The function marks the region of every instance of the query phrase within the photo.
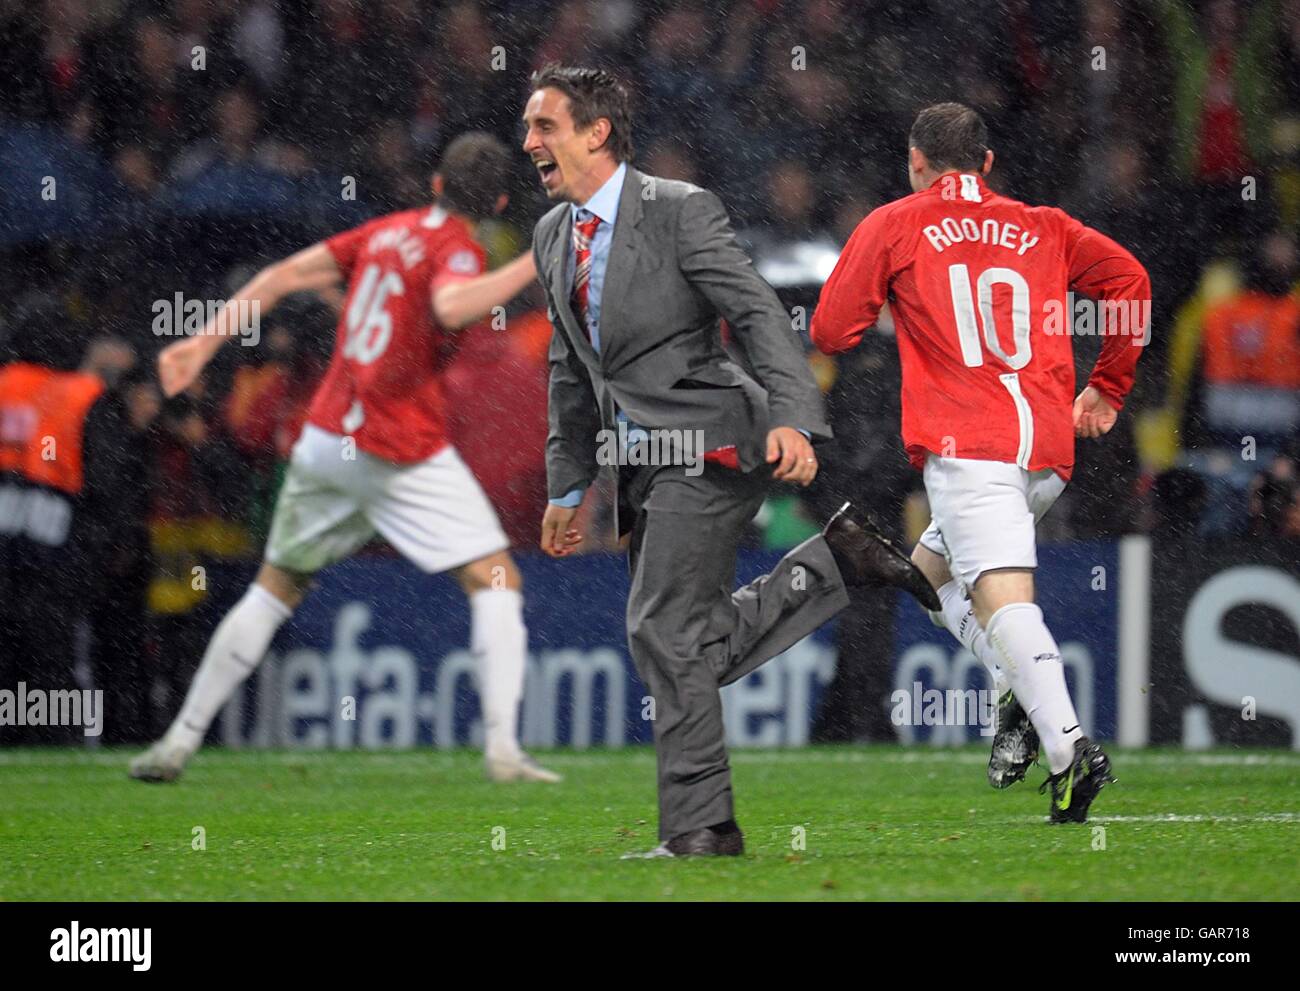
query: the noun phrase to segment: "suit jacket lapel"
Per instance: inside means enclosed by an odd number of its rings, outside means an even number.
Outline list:
[[[643,174],[629,166],[626,174],[619,202],[619,209],[610,246],[601,293],[600,325],[601,359],[607,368],[611,353],[619,344],[617,334],[621,324],[620,318],[636,259],[636,229],[643,216],[641,194]]]

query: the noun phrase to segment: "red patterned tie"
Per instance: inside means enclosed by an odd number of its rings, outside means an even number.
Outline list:
[[[575,270],[573,290],[573,307],[581,322],[590,339],[590,330],[587,319],[588,307],[588,294],[591,266],[591,253],[592,239],[601,222],[599,217],[592,215],[588,219],[574,223],[573,231],[573,243],[575,255]]]

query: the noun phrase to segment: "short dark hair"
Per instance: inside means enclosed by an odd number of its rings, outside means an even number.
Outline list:
[[[586,128],[602,117],[610,121],[610,133],[604,146],[618,162],[627,162],[633,158],[634,150],[631,134],[632,122],[629,92],[614,75],[603,69],[565,66],[555,63],[548,63],[531,75],[531,89],[553,88],[565,94],[569,98],[571,115],[577,128]]]
[[[458,136],[447,145],[435,170],[443,179],[443,189],[439,202],[446,207],[475,219],[494,216],[498,198],[509,190],[512,168],[510,156],[504,144],[494,136],[480,131],[471,131]]]
[[[950,102],[928,106],[918,114],[909,134],[909,144],[922,152],[932,168],[937,170],[952,169],[977,171],[982,168],[988,148],[988,133],[986,125],[978,113],[963,104]]]

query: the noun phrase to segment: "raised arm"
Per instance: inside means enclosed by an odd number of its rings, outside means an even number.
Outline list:
[[[440,326],[448,330],[459,330],[485,317],[496,307],[503,306],[524,289],[537,277],[532,251],[528,251],[495,271],[476,277],[441,282],[433,287],[431,294],[433,312]]]
[[[299,292],[326,289],[336,285],[341,278],[341,273],[332,254],[323,243],[317,243],[287,258],[265,267],[235,293],[204,327],[198,335],[175,342],[162,349],[158,357],[158,372],[163,394],[170,397],[182,392],[194,382],[208,362],[226,341],[247,330],[237,325],[238,314],[248,312],[249,305],[256,304],[259,315],[269,313],[284,297]]]

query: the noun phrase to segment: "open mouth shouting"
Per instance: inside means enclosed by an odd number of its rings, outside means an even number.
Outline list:
[[[552,189],[559,177],[559,168],[553,159],[543,157],[534,159],[534,164],[538,171],[543,186],[548,189]]]

